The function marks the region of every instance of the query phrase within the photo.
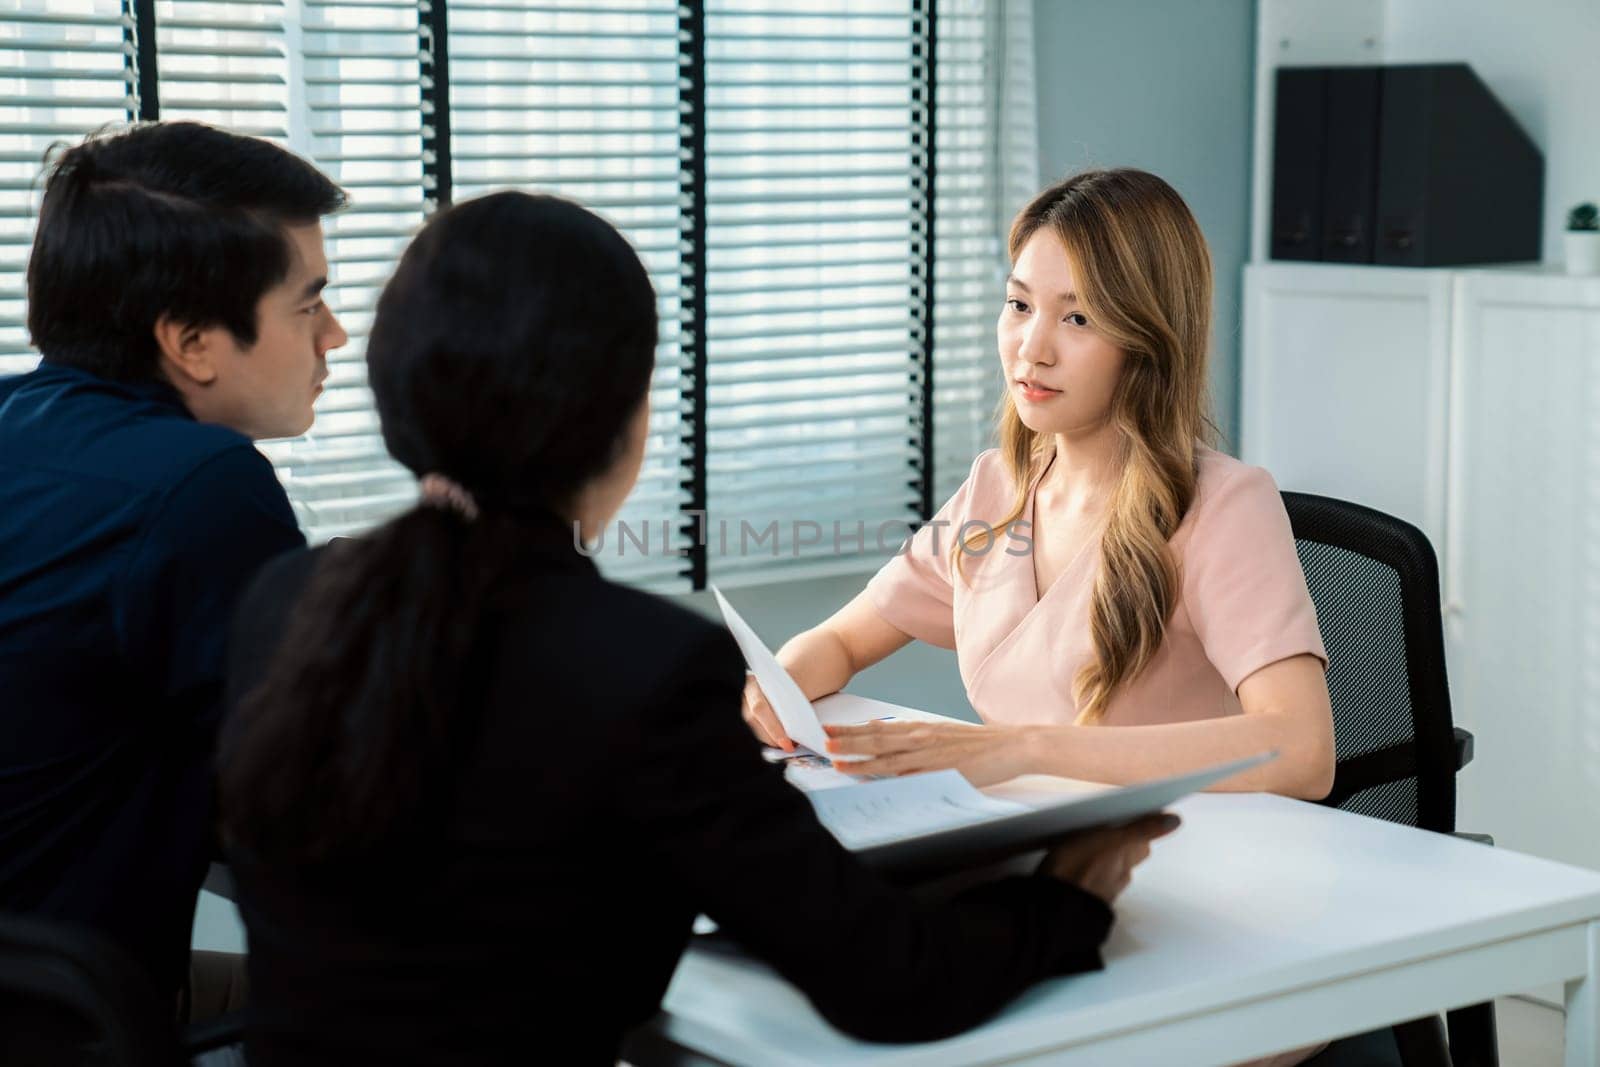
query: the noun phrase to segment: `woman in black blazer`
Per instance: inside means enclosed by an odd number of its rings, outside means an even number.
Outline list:
[[[700,912],[792,980],[843,1031],[881,1041],[932,1039],[973,1026],[1035,980],[1097,967],[1115,896],[1171,817],[1075,840],[1052,851],[1036,875],[989,882],[942,904],[923,903],[866,872],[822,827],[740,721],[743,662],[726,631],[661,599],[605,581],[575,543],[614,515],[642,465],[656,330],[655,296],[639,259],[616,231],[581,207],[555,198],[504,192],[454,206],[425,225],[382,295],[367,350],[370,377],[388,450],[423,479],[421,504],[371,533],[273,563],[244,598],[237,624],[219,776],[224,825],[250,944],[252,1064],[612,1063],[625,1030],[653,1014]]]

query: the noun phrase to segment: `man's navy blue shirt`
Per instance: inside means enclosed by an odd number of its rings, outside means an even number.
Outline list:
[[[0,908],[88,923],[120,942],[164,990],[176,990],[184,977],[195,899],[213,849],[213,747],[221,705],[225,634],[236,597],[265,560],[305,543],[280,483],[249,439],[225,427],[196,422],[167,383],[120,384],[71,368],[45,363],[31,373],[0,380]]]

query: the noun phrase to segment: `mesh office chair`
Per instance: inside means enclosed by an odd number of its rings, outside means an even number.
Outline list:
[[[239,1042],[243,1034],[243,1014],[236,1012],[180,1030],[172,1023],[174,1004],[157,996],[143,972],[106,938],[87,928],[25,916],[0,913],[0,1063],[48,1067],[178,1067],[196,1054]]]
[[[1453,726],[1445,668],[1437,558],[1425,535],[1412,525],[1361,505],[1308,494],[1282,493],[1330,662],[1328,680],[1336,731],[1337,765],[1334,788],[1323,804],[1445,834],[1455,831],[1455,774],[1472,756],[1472,735]],[[1394,1026],[1394,1045],[1404,1066],[1453,1063],[1455,1067],[1497,1067],[1493,1004],[1480,1004],[1448,1013],[1448,1035],[1436,1016]]]

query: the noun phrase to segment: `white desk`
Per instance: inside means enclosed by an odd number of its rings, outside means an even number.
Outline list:
[[[683,1048],[724,1063],[765,1067],[1017,1064],[1219,1066],[1557,982],[1566,983],[1566,1067],[1600,1066],[1600,874],[1316,806],[1264,795],[1202,795],[1178,804],[1186,826],[1157,846],[1117,905],[1118,921],[1105,952],[1106,971],[1037,985],[992,1022],[954,1039],[916,1046],[870,1045],[847,1038],[822,1021],[798,992],[759,963],[690,950],[665,999],[663,1012],[627,1051],[635,1065],[697,1062]]]

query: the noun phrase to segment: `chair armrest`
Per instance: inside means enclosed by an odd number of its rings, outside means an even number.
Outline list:
[[[1454,832],[1451,836],[1464,840],[1488,846],[1493,847],[1494,841],[1491,835],[1463,832]]]
[[[240,1043],[244,1040],[248,1013],[246,1009],[240,1009],[184,1027],[180,1034],[180,1045],[185,1055],[191,1057],[212,1050]]]
[[[1474,750],[1474,737],[1472,733],[1461,727],[1453,727],[1456,762],[1456,769],[1460,770],[1473,760]]]

